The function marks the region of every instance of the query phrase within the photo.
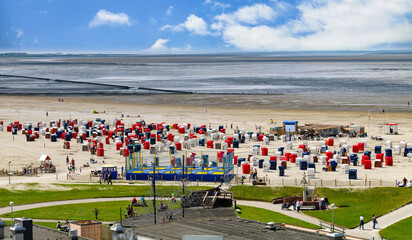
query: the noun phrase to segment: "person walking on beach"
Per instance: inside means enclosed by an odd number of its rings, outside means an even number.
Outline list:
[[[373,225],[373,229],[375,229],[377,223],[378,223],[376,219],[375,214],[373,214],[372,221]]]
[[[362,230],[360,229],[364,230],[364,218],[362,214],[360,217],[360,221],[359,230]]]
[[[99,212],[96,207],[94,210],[96,220],[98,220],[98,214]]]

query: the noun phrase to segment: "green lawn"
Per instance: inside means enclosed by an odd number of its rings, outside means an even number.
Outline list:
[[[317,188],[317,195],[320,196],[328,197],[330,203],[334,203],[337,207],[334,211],[334,220],[335,224],[350,228],[358,227],[360,214],[364,216],[366,222],[371,220],[373,213],[378,217],[396,209],[412,201],[412,188],[393,188],[387,187],[385,188],[352,189],[342,188],[338,189],[324,188]],[[332,217],[331,209],[327,211],[310,211],[304,212],[307,214],[331,223]]]
[[[15,218],[20,217],[28,217],[36,219],[42,219],[79,220],[84,220],[95,219],[94,208],[97,208],[99,212],[98,220],[103,221],[114,221],[119,220],[120,216],[120,208],[122,208],[122,218],[126,212],[126,208],[131,201],[110,201],[108,202],[98,202],[90,203],[72,204],[55,206],[38,208],[20,211],[16,211],[12,214]],[[152,201],[147,201],[148,207],[139,207],[135,208],[138,214],[142,214],[147,213],[153,210],[152,205]],[[175,204],[171,205],[168,201],[169,207],[171,209],[180,207],[180,203]],[[8,213],[1,216],[1,217],[10,218],[10,213]],[[157,206],[159,206],[161,201],[157,201]],[[166,201],[163,202],[166,204]]]
[[[55,229],[54,228],[56,227],[57,223],[58,222],[54,222],[55,221],[51,222],[32,222],[35,224],[51,228]],[[11,221],[1,220],[4,222],[9,226],[10,224],[11,226]]]
[[[35,224],[46,227],[53,229],[56,229],[57,222],[53,222],[55,221],[51,222],[34,222],[34,224]],[[65,222],[61,223],[64,224],[64,223]]]
[[[120,197],[131,197],[148,196],[152,194],[152,190],[151,186],[145,185],[109,185],[91,184],[93,185],[85,184],[54,184],[59,188],[65,190],[38,190],[38,184],[26,184],[27,190],[9,190],[4,188],[0,188],[0,207],[9,206],[9,202],[12,201],[17,205],[42,202],[67,200],[74,199],[97,198]],[[158,185],[156,190],[158,196],[171,196],[173,191],[178,197],[181,192],[181,186],[164,186]],[[194,186],[186,187],[187,191],[209,189],[212,187],[204,186]]]
[[[302,187],[277,187],[257,186],[253,186],[239,185],[237,186],[233,186],[231,189],[235,199],[248,200],[252,200],[270,202],[274,199],[289,196],[302,196]]]
[[[315,229],[319,229],[320,227],[316,225],[302,221],[298,219],[287,216],[280,213],[275,212],[268,210],[260,208],[240,205],[236,206],[241,210],[241,213],[237,213],[238,216],[242,218],[258,221],[268,223],[266,222],[284,223],[307,228]]]
[[[411,229],[412,223],[412,217],[409,217],[390,226],[384,229],[379,232],[380,236],[386,238],[397,240],[410,240],[412,235],[412,227]],[[379,223],[377,226],[379,227]]]

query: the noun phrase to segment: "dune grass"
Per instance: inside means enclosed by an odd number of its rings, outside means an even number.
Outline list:
[[[393,224],[386,228],[380,231],[379,233],[381,237],[389,239],[402,240],[408,240],[412,239],[412,227],[411,229],[412,223],[412,217],[410,217]]]
[[[130,203],[130,201],[109,201],[107,202],[81,203],[82,204],[71,204],[37,208],[19,211],[15,211],[13,214],[14,218],[21,217],[25,217],[29,216],[34,219],[76,220],[95,220],[94,208],[97,208],[99,212],[98,217],[98,221],[116,221],[120,219],[120,207],[122,212],[122,217],[123,219],[126,212],[126,208]],[[147,213],[153,210],[152,206],[152,201],[147,201],[148,207],[135,207],[138,215]],[[174,209],[180,207],[180,201],[173,205],[169,204],[169,209]],[[2,217],[10,218],[10,212],[1,216]],[[156,202],[159,207],[161,200],[157,201]]]
[[[384,188],[350,189],[346,188],[333,189],[329,188],[317,188],[317,195],[320,196],[328,197],[330,203],[334,203],[337,207],[334,211],[334,220],[335,224],[350,228],[358,227],[360,214],[364,216],[366,222],[371,220],[373,213],[378,217],[396,209],[408,203],[412,202],[412,188],[394,188],[386,187]],[[332,220],[332,213],[330,209],[326,211],[308,211],[304,213],[331,223]]]
[[[298,187],[278,187],[256,186],[239,185],[237,186],[233,186],[231,189],[235,199],[246,200],[252,200],[270,202],[274,199],[289,196],[302,196],[302,188]]]
[[[240,205],[236,206],[241,210],[237,215],[242,218],[268,223],[266,222],[284,223],[293,225],[307,228],[316,229],[320,228],[319,226],[294,218],[287,216],[283,214],[264,209],[260,208]]]
[[[42,202],[57,201],[76,199],[95,198],[124,197],[149,196],[152,194],[152,188],[148,185],[109,185],[91,184],[93,185],[85,184],[53,184],[60,189],[52,190],[37,190],[42,185],[34,184],[26,184],[26,190],[11,190],[3,188],[0,188],[0,207],[9,206],[9,202],[13,201],[15,205],[19,205]],[[180,186],[166,186],[158,185],[156,190],[158,196],[165,196],[163,197],[171,196],[172,192],[174,192],[177,198],[182,191]],[[186,186],[187,191],[209,189],[212,187],[204,186]]]

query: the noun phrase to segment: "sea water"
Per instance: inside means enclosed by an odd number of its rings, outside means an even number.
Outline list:
[[[25,56],[3,55],[0,59],[0,74],[4,74],[65,80],[80,82],[111,84],[130,87],[126,89],[95,85],[90,85],[14,77],[0,77],[0,94],[80,94],[96,95],[107,94],[148,94],[157,92],[139,89],[144,88],[167,90],[188,91],[198,94],[288,95],[299,96],[307,100],[326,98],[331,99],[334,104],[350,104],[354,105],[371,104],[380,104],[395,108],[406,104],[412,91],[412,54],[397,52],[342,52],[340,53],[318,53],[222,54],[154,55],[32,55]]]

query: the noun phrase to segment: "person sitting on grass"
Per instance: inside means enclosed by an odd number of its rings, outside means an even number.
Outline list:
[[[59,220],[56,226],[56,227],[58,230],[62,230],[62,226],[60,222]]]
[[[64,228],[64,231],[69,232],[70,228],[70,224],[68,220],[66,220]]]
[[[132,214],[132,210],[133,211],[131,207],[130,206],[129,204],[127,208],[126,207],[127,215],[129,218],[130,218]]]
[[[147,204],[145,200],[144,196],[141,197],[142,205],[142,206],[147,207]]]

